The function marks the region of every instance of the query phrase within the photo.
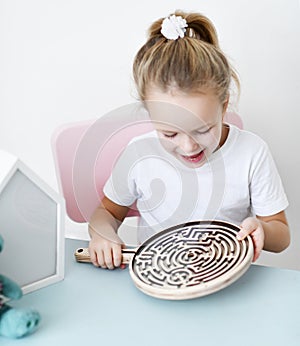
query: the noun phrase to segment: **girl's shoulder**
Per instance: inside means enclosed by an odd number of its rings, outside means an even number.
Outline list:
[[[225,144],[222,148],[222,153],[227,157],[233,157],[237,158],[242,161],[250,161],[269,155],[270,150],[266,142],[258,135],[248,130],[238,128],[233,125],[229,125],[230,128],[228,137]]]
[[[155,130],[149,130],[149,131],[139,135],[135,136],[130,140],[129,144],[141,141],[142,140],[149,138],[158,138],[157,133]]]
[[[253,132],[249,131],[250,130],[241,129],[233,125],[229,125],[230,129],[229,134],[229,141],[230,141],[236,144],[234,145],[250,146],[255,148],[260,147],[267,147],[267,144],[264,139],[263,139],[258,135]]]

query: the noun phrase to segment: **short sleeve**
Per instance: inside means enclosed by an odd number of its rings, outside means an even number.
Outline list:
[[[103,191],[105,196],[117,204],[124,206],[129,206],[133,204],[138,197],[134,177],[132,174],[132,171],[137,161],[137,152],[135,147],[135,143],[129,143],[118,159],[108,180],[104,186]]]
[[[252,160],[250,172],[250,194],[252,210],[255,215],[264,216],[273,215],[287,208],[288,204],[288,200],[280,177],[275,163],[266,142],[261,142],[263,143]]]

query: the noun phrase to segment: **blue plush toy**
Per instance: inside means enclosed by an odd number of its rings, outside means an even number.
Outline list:
[[[22,296],[22,291],[18,285],[14,282],[6,277],[0,274],[0,340],[2,336],[13,338],[19,338],[27,335],[35,331],[38,325],[40,320],[40,316],[38,312],[34,310],[30,309],[17,309],[12,307],[5,303],[3,298],[16,299],[20,299]],[[2,251],[3,245],[3,240],[0,235],[0,252]],[[1,339],[0,342],[1,345]]]

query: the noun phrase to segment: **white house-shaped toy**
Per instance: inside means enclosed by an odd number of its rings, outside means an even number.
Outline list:
[[[0,234],[4,240],[4,246],[0,256],[0,273],[17,282],[22,287],[24,294],[62,280],[64,276],[64,224],[65,206],[64,199],[41,179],[28,167],[16,157],[0,149]]]

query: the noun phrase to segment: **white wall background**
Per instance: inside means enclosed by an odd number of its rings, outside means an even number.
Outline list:
[[[299,195],[300,161],[299,149],[300,107],[300,2],[296,0],[226,0],[142,1],[134,0],[105,2],[97,0],[0,0],[0,147],[18,156],[48,183],[57,190],[57,186],[50,144],[50,137],[56,127],[63,123],[98,117],[118,107],[135,101],[131,72],[131,66],[134,55],[145,40],[145,33],[152,20],[165,16],[177,9],[200,11],[212,19],[217,28],[222,47],[238,70],[242,81],[242,92],[238,110],[242,117],[246,128],[262,136],[269,144],[282,177],[290,202],[287,213],[292,233],[292,246],[282,254],[264,254],[259,262],[263,264],[300,269],[300,199]],[[68,233],[77,228],[71,224],[67,228]]]

